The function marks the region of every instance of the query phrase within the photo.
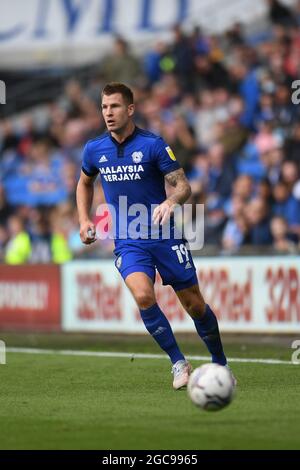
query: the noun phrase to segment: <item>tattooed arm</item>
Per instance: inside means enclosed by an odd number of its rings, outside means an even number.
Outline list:
[[[169,173],[165,176],[165,179],[171,186],[175,188],[175,192],[170,196],[154,210],[153,215],[153,219],[154,223],[159,223],[163,224],[167,221],[174,210],[174,206],[178,204],[180,205],[184,204],[191,194],[191,190],[190,185],[186,177],[182,168],[177,170]]]
[[[165,176],[165,179],[168,183],[172,187],[176,188],[175,192],[166,200],[169,201],[173,204],[180,204],[180,205],[184,204],[191,194],[191,188],[189,183],[182,168],[177,170],[169,173]]]

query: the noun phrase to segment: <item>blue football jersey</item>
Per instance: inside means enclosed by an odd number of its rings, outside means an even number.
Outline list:
[[[115,212],[113,219],[115,223],[115,240],[129,239],[150,240],[154,233],[156,239],[161,237],[161,227],[152,225],[152,215],[154,208],[166,199],[164,176],[169,173],[179,169],[180,167],[170,147],[162,138],[137,127],[133,132],[121,145],[108,133],[89,141],[84,148],[82,170],[87,176],[94,176],[100,173],[102,185],[107,203],[113,207]],[[138,231],[139,237],[135,236]]]

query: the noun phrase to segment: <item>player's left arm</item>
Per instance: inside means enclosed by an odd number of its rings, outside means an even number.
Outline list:
[[[180,168],[165,175],[165,180],[176,190],[166,200],[157,207],[155,209],[153,213],[153,219],[154,223],[158,224],[159,223],[164,224],[170,217],[173,213],[176,205],[181,205],[185,203],[191,194],[191,188],[189,183],[182,168]]]

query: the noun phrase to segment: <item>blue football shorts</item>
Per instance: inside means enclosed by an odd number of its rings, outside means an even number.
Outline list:
[[[117,242],[114,252],[116,256],[115,265],[124,279],[130,274],[137,272],[145,272],[155,283],[155,268],[159,273],[164,285],[171,285],[175,291],[181,290],[192,286],[198,283],[196,271],[190,252],[187,247],[187,243],[185,240],[167,239],[139,242],[139,240],[125,240],[121,242]]]

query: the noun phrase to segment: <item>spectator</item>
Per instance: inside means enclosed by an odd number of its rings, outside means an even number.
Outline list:
[[[129,85],[134,85],[138,80],[141,75],[141,66],[138,60],[131,52],[128,44],[122,37],[116,37],[113,46],[113,51],[105,57],[100,65],[100,71],[103,77],[104,81],[110,82],[111,81],[117,81],[125,83]]]
[[[294,233],[300,236],[300,202],[295,198],[291,192],[287,183],[281,180],[274,186],[273,193],[274,200],[273,211],[273,215],[284,217],[287,222],[289,230]]]
[[[191,42],[188,37],[184,34],[179,24],[177,24],[173,29],[174,39],[171,48],[171,56],[173,57],[175,66],[174,70],[176,75],[178,76],[179,82],[182,86],[184,90],[190,90],[193,84],[193,51]]]
[[[205,194],[206,188],[208,183],[209,163],[207,153],[203,150],[202,152],[201,150],[195,154],[192,163],[192,168],[187,174],[191,187],[193,194]]]
[[[51,248],[52,260],[54,263],[61,264],[71,260],[73,256],[68,244],[68,239],[70,228],[70,221],[69,217],[72,210],[69,204],[59,205],[52,211],[50,220],[51,240]]]
[[[23,222],[21,218],[17,216],[13,215],[8,219],[8,230],[10,239],[6,246],[5,253],[5,263],[13,265],[23,264],[29,261],[31,253],[31,245],[30,238],[27,232],[25,231]]]
[[[295,24],[295,19],[290,9],[284,5],[278,0],[267,0],[267,2],[269,6],[269,17],[271,22],[276,25],[286,26],[290,26]]]
[[[281,253],[288,253],[295,254],[297,251],[297,246],[295,241],[295,237],[288,233],[288,225],[285,219],[279,216],[276,216],[271,219],[271,231],[273,239],[273,247],[276,252]]]
[[[1,225],[0,226],[0,263],[4,262],[5,254],[5,248],[7,243],[9,239],[9,235],[7,230],[5,226]]]
[[[234,181],[233,186],[233,195],[237,195],[241,197],[245,205],[250,201],[253,196],[254,192],[254,183],[252,178],[248,175],[241,175]]]
[[[4,186],[0,184],[0,218],[1,224],[5,225],[8,219],[13,213],[13,207],[8,203]]]
[[[245,236],[247,232],[247,224],[246,219],[244,213],[244,201],[240,196],[236,195],[232,199],[231,215],[227,222],[223,232],[222,243],[223,252],[225,253],[236,252],[242,245],[244,241]]]
[[[193,88],[196,92],[204,89],[213,90],[224,86],[228,88],[230,84],[230,78],[227,70],[224,66],[221,61],[215,61],[209,56],[205,54],[197,54],[194,59],[194,65],[195,71],[194,80],[194,84]]]
[[[262,153],[261,159],[265,168],[265,176],[273,186],[280,180],[281,167],[284,157],[283,150],[280,143],[275,143],[273,147],[273,144],[269,149]]]
[[[257,197],[248,203],[245,209],[245,213],[247,222],[249,229],[247,236],[244,241],[256,246],[270,245],[272,242],[272,237],[270,229],[270,219],[269,214],[268,207],[264,199]]]
[[[290,130],[291,125],[296,121],[297,117],[297,109],[291,100],[290,84],[279,83],[275,91],[274,102],[274,110],[275,120],[277,128],[280,128],[280,133],[286,136]]]
[[[245,63],[241,62],[236,62],[231,66],[230,71],[232,78],[236,83],[238,92],[242,97],[244,101],[245,105],[245,109],[243,114],[241,117],[241,124],[248,128],[253,129],[254,126],[255,116],[257,112],[260,96],[260,92],[259,83],[257,79],[255,71],[251,70],[249,66]]]
[[[171,147],[176,156],[177,160],[184,169],[187,173],[190,169],[191,161],[191,156],[196,148],[196,144],[195,139],[191,130],[187,125],[185,121],[181,115],[175,115],[172,120],[168,123],[162,126],[162,135]]]
[[[151,49],[145,54],[144,63],[144,71],[150,84],[151,85],[160,80],[164,71],[163,70],[163,61],[167,58],[168,52],[167,45],[163,42],[160,41],[155,44],[153,49]],[[171,57],[169,61],[172,61]],[[172,71],[174,68],[172,66]]]
[[[269,207],[272,207],[274,202],[272,192],[272,188],[271,184],[268,179],[263,179],[257,184],[256,189],[256,195],[261,198],[265,200]]]
[[[208,201],[217,200],[222,206],[230,195],[232,186],[235,176],[234,169],[230,162],[226,158],[224,151],[224,147],[221,143],[216,143],[210,147],[208,154],[209,167],[208,176],[208,184],[207,188],[208,200],[207,204],[211,203]]]
[[[29,229],[30,236],[31,240],[31,250],[30,263],[48,263],[52,262],[51,241],[52,234],[51,233],[48,214],[47,213],[47,207],[36,209],[32,209],[29,218],[31,223]]]
[[[284,148],[285,158],[285,159],[295,161],[298,165],[299,167],[300,144],[300,122],[296,122],[293,128],[292,129],[291,136],[286,139]]]
[[[300,173],[299,168],[296,163],[297,162],[287,160],[283,162],[281,169],[281,178],[287,185],[289,189],[289,191],[293,193],[294,190],[297,182],[300,181]]]

